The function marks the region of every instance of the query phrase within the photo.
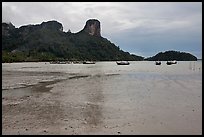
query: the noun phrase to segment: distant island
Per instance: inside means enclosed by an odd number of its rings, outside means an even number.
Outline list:
[[[197,61],[197,58],[193,55],[189,53],[177,51],[169,50],[171,51],[160,52],[154,56],[147,58],[143,59],[149,61],[167,61],[171,60],[184,61]]]
[[[86,23],[83,29],[77,33],[72,33],[70,30],[64,33],[62,24],[56,21],[50,21],[35,25],[28,25],[17,28],[11,23],[2,23],[2,62],[16,62],[39,61],[55,61],[59,60],[80,61],[86,60],[97,61],[117,61],[122,60],[135,61],[139,61],[144,60],[144,57],[131,54],[122,50],[117,46],[111,42],[107,39],[102,37],[101,34],[100,22],[95,19],[89,19]]]

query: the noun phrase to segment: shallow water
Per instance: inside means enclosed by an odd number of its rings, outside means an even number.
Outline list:
[[[96,64],[49,64],[48,62],[30,63],[6,63],[2,64],[2,104],[3,134],[202,134],[202,61],[190,61],[184,62],[180,61],[176,64],[166,66],[166,62],[162,62],[162,65],[156,65],[151,61],[134,61],[127,65],[122,66],[115,63],[117,62],[96,62]]]
[[[155,78],[163,78],[169,74],[168,78],[181,78],[185,79],[189,77],[189,76],[193,78],[201,80],[202,70],[202,62],[200,61],[178,62],[178,64],[171,65],[167,65],[163,60],[162,65],[154,65],[154,62],[148,61],[140,61],[136,62],[130,62],[130,65],[126,66],[120,66],[122,65],[117,66],[115,62],[98,62],[95,64],[51,64],[42,62],[38,63],[6,63],[2,64],[2,75],[3,81],[2,89],[12,88],[19,87],[23,87],[23,83],[28,85],[36,83],[40,81],[67,78],[67,75],[95,75],[116,74],[126,74],[130,78],[135,76],[135,78],[141,78],[141,79],[154,77]],[[125,82],[129,79],[124,79]]]

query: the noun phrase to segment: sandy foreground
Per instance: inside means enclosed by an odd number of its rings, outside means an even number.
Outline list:
[[[86,65],[74,68],[70,67],[68,72],[61,68],[54,71],[53,66],[34,64],[30,69],[28,64],[12,66],[12,64],[3,65],[2,74],[2,134],[21,134],[36,135],[45,134],[78,134],[117,134],[186,134],[202,134],[202,76],[201,65],[195,70],[176,68],[179,64],[169,67],[163,65],[160,72],[158,66],[139,68],[136,71],[134,66],[111,66],[109,70],[101,63],[93,65]],[[48,67],[45,69],[41,68]]]

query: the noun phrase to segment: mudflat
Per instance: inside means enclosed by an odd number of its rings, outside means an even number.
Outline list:
[[[49,134],[53,135],[92,134],[102,134],[106,135],[123,134],[179,134],[185,135],[192,134],[202,134],[202,62],[179,62],[175,65],[167,66],[163,61],[161,66],[154,65],[154,62],[149,61],[145,62],[132,62],[127,66],[119,66],[114,62],[96,62],[96,64],[51,64],[42,62],[36,63],[18,63],[2,64],[2,134],[9,134],[38,135]]]

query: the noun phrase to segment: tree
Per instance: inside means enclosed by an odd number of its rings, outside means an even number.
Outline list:
[[[71,30],[69,28],[68,33],[71,33]]]

